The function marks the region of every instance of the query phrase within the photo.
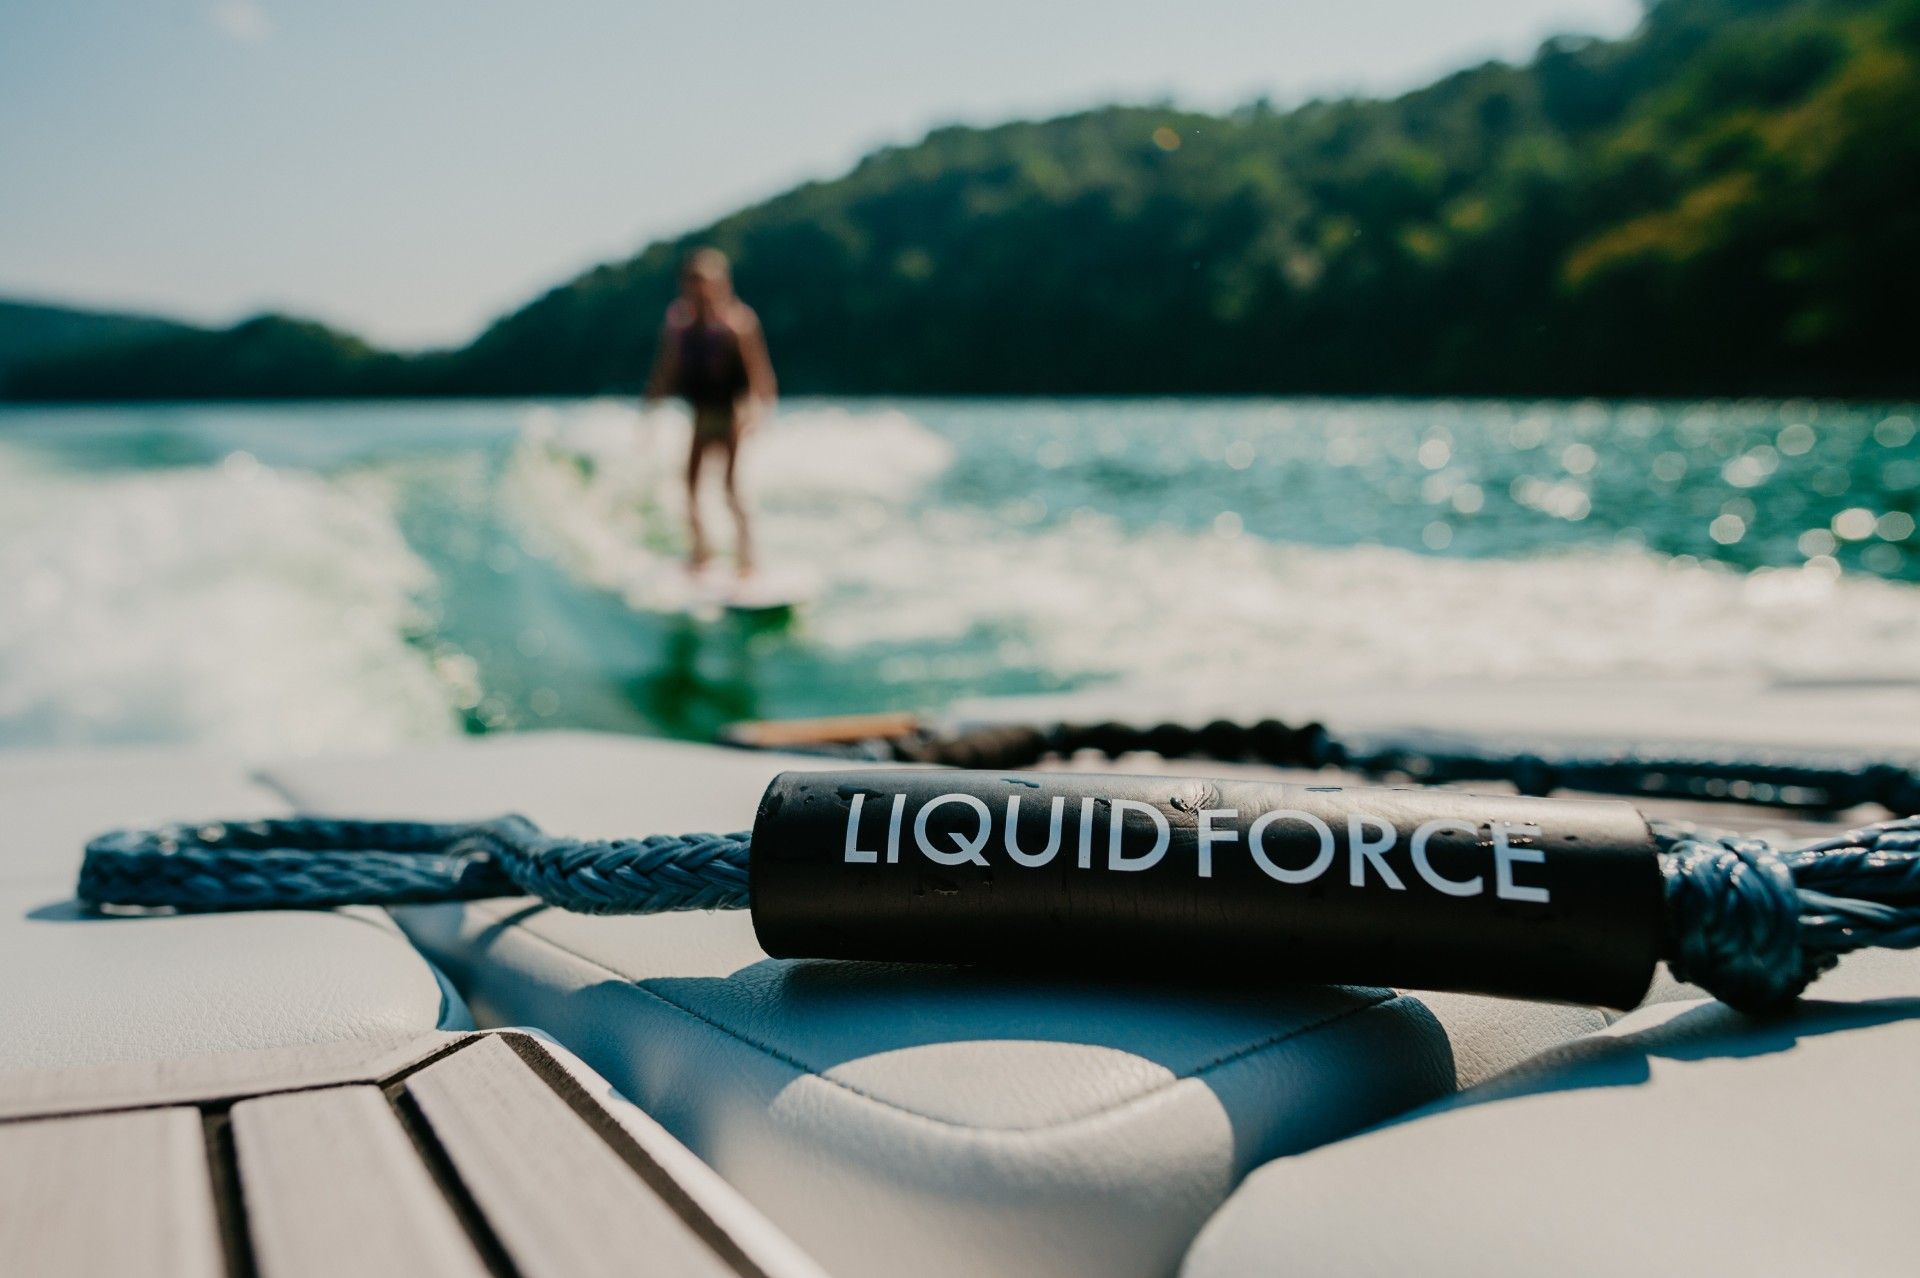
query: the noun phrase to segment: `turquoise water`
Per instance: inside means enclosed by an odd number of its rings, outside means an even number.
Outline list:
[[[607,401],[0,410],[0,745],[193,740],[272,750],[367,746],[466,732],[573,726],[702,737],[730,718],[944,705],[957,696],[1058,691],[1109,681],[1175,683],[1207,694],[1331,681],[1482,679],[1569,673],[1920,674],[1920,445],[1913,406],[1242,401],[793,402],[753,442],[749,468],[771,569],[814,582],[816,600],[788,625],[688,614],[677,568],[682,420]]]

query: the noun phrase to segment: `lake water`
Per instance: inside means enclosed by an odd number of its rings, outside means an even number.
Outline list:
[[[1486,678],[1568,673],[1920,675],[1920,456],[1915,407],[1764,404],[1633,405],[1306,401],[793,401],[750,445],[764,557],[776,571],[813,575],[819,595],[789,626],[675,615],[683,419],[603,401],[0,410],[0,745],[192,740],[266,751],[375,746],[465,732],[570,726],[701,737],[729,719],[939,705],[961,695],[1059,691],[1108,680],[1177,681],[1209,696],[1320,680]]]

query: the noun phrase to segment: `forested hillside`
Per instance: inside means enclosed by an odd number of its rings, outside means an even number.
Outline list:
[[[75,351],[99,351],[107,347],[131,345],[187,331],[184,325],[151,316],[84,309],[10,298],[0,298],[0,385],[4,385],[11,367]]]
[[[403,360],[340,341],[335,374],[273,384],[242,329],[176,352],[165,393],[563,393],[635,388],[681,252],[711,242],[734,256],[740,292],[760,310],[785,388],[808,392],[1358,392],[1571,394],[1920,393],[1913,313],[1920,287],[1920,0],[1660,0],[1632,38],[1553,40],[1526,66],[1477,66],[1397,99],[1318,102],[1283,111],[1255,104],[1223,118],[1156,107],[1115,107],[1043,122],[938,130],[917,144],[875,152],[842,178],[806,185],[567,283],[496,323],[465,350]],[[155,363],[125,354],[48,362],[19,372],[14,394],[99,397],[154,393]]]
[[[143,399],[271,399],[413,394],[431,357],[406,357],[376,350],[360,339],[312,321],[263,314],[224,330],[185,329],[141,343],[62,355],[16,368],[5,387],[14,398]]]

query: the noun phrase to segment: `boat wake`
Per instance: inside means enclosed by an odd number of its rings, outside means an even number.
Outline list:
[[[1583,542],[1482,558],[1364,545],[1305,546],[1214,512],[1252,483],[1273,503],[1391,499],[1315,463],[1264,472],[1233,466],[1253,449],[1221,427],[1219,465],[1115,467],[1116,428],[1101,408],[791,406],[753,438],[745,458],[764,564],[778,579],[814,578],[810,602],[790,629],[686,625],[690,585],[681,565],[685,416],[603,401],[431,408],[179,409],[168,428],[200,450],[191,462],[101,465],[89,450],[144,437],[137,419],[105,421],[84,437],[65,419],[0,446],[0,746],[190,740],[258,752],[372,748],[479,727],[570,726],[697,732],[724,718],[941,706],[958,697],[1046,694],[1097,685],[1177,687],[1199,708],[1331,684],[1403,685],[1567,678],[1920,678],[1920,588],[1812,559],[1803,566],[1752,570],[1656,553],[1597,532]],[[1209,436],[1133,432],[1178,461]],[[709,522],[724,548],[730,525],[715,496]]]
[[[271,469],[240,453],[215,466],[81,476],[46,468],[14,450],[0,450],[0,575],[8,601],[0,611],[0,743],[44,745],[195,741],[269,753],[339,746],[373,748],[455,732],[459,721],[428,657],[408,641],[425,620],[418,601],[433,579],[378,500],[309,473]]]
[[[881,683],[925,690],[1025,672],[1037,688],[1116,678],[1185,681],[1207,702],[1233,686],[1292,687],[1319,682],[1477,680],[1571,676],[1920,676],[1920,589],[1816,566],[1748,571],[1627,547],[1589,547],[1508,559],[1444,557],[1376,546],[1316,547],[1262,541],[1225,521],[1204,532],[1127,522],[1122,512],[1083,507],[1056,513],[1017,491],[986,507],[946,490],[955,449],[945,436],[901,412],[801,411],[783,419],[751,446],[763,538],[779,562],[810,567],[826,584],[807,625],[807,641],[851,661],[865,659]],[[529,423],[508,478],[509,503],[530,540],[583,579],[623,593],[637,606],[672,602],[685,423],[668,417],[636,430],[632,411],[607,406],[569,418],[546,411]]]

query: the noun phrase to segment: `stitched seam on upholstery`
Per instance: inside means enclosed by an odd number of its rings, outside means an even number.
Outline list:
[[[788,1067],[876,1105],[927,1122],[970,1133],[1051,1132],[1098,1119],[1155,1098],[1175,1086],[1331,1026],[1357,1014],[1399,1002],[1407,996],[1390,990],[1377,998],[1348,1007],[1240,1047],[1134,1095],[1058,1123],[1023,1127],[987,1127],[959,1122],[926,1113],[876,1095],[838,1078],[834,1078],[787,1052],[757,1040],[667,996],[634,977],[529,928],[514,929],[589,967],[611,976],[664,1005]]]
[[[1405,996],[1395,991],[1389,991],[1379,997],[1329,1014],[1319,1019],[1230,1051],[1160,1085],[1155,1091],[1185,1079],[1196,1079],[1285,1042],[1317,1031],[1364,1011],[1399,1001]],[[1150,1091],[1140,1096],[1152,1095]]]

